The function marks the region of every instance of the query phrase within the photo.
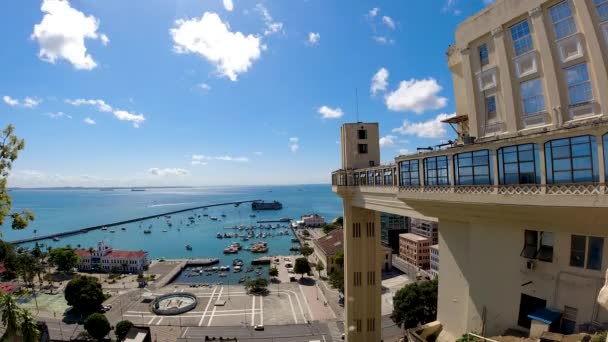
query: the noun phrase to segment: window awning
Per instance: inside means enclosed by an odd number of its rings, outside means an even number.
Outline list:
[[[547,308],[542,308],[537,310],[531,314],[528,315],[528,319],[529,318],[533,320],[540,321],[546,324],[551,324],[556,321],[560,319],[562,314],[559,312],[554,311]]]

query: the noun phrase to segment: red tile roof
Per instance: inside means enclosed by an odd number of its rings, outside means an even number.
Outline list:
[[[104,256],[105,257],[111,258],[130,259],[141,258],[148,254],[144,251],[127,251],[117,250],[113,250]],[[85,249],[78,249],[74,251],[78,256],[83,257],[90,257],[91,253]]]
[[[335,229],[326,235],[318,239],[314,240],[314,242],[327,256],[331,256],[335,255],[338,251],[342,251],[344,247],[343,246],[343,233],[344,235],[343,229]]]
[[[18,289],[18,286],[8,283],[0,283],[0,292],[5,293],[11,293]]]

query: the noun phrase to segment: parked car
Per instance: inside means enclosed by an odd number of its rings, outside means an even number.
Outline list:
[[[264,331],[264,325],[255,325],[254,328],[254,330],[259,331]]]

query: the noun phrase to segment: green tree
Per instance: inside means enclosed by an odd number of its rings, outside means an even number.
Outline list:
[[[23,139],[19,139],[14,133],[14,126],[8,125],[5,129],[0,132],[0,227],[5,223],[5,218],[9,216],[12,221],[11,228],[17,230],[26,228],[30,221],[34,220],[34,216],[30,211],[26,210],[19,212],[11,212],[12,206],[12,201],[6,187],[7,178],[12,167],[13,162],[17,159],[19,152],[25,148],[25,143]]]
[[[325,268],[323,263],[320,259],[315,266],[315,269],[318,273],[319,278],[321,277],[321,273]]]
[[[14,279],[18,274],[17,254],[13,245],[4,241],[0,240],[0,262],[4,263],[6,271],[2,276],[8,279]]]
[[[393,298],[393,311],[390,318],[399,326],[405,329],[416,327],[419,324],[424,324],[436,320],[437,310],[437,303],[438,283],[437,279],[425,282],[408,284],[397,292]]]
[[[130,321],[126,320],[122,320],[116,324],[115,330],[115,334],[118,340],[120,341],[124,340],[128,333],[128,332],[134,324]]]
[[[341,226],[343,226],[343,216],[339,216],[334,219],[333,223],[337,224]]]
[[[267,280],[263,278],[257,278],[259,279],[254,279],[250,280],[245,283],[245,288],[249,291],[254,293],[258,293],[263,292],[265,291],[268,285],[268,280]]]
[[[344,253],[341,251],[340,251],[336,253],[334,257],[334,260],[337,265],[341,267],[344,267]]]
[[[337,289],[342,293],[344,293],[344,272],[342,268],[339,267],[334,269],[334,271],[330,273],[329,277],[329,281],[332,286],[333,287]]]
[[[49,262],[57,266],[58,270],[63,271],[71,271],[73,267],[75,267],[78,263],[79,259],[75,252],[72,248],[66,247],[61,248],[56,248],[52,250],[49,254]]]
[[[0,310],[2,311],[1,318],[2,323],[5,329],[5,333],[0,340],[5,341],[11,341],[16,339],[19,334],[20,322],[20,310],[16,303],[11,295],[5,294],[0,294]]]
[[[305,245],[300,247],[300,253],[306,257],[307,257],[312,254],[313,254],[314,250],[312,247]]]
[[[96,340],[88,332],[84,331],[83,331],[79,333],[74,340],[74,341],[91,342],[95,342]]]
[[[271,267],[269,270],[269,276],[274,277],[278,277],[279,273],[279,271],[277,267]]]
[[[93,313],[86,318],[84,323],[84,327],[87,332],[93,337],[98,340],[101,340],[110,332],[111,328],[110,324],[105,315],[98,313]]]
[[[30,312],[26,310],[20,310],[20,317],[21,321],[20,328],[22,339],[23,342],[39,342],[40,332],[36,322],[33,318]]]
[[[86,314],[94,312],[98,310],[105,299],[102,289],[101,284],[99,284],[96,278],[82,275],[78,275],[68,283],[64,291],[67,304],[72,306],[79,311]]]
[[[327,234],[336,229],[338,228],[335,226],[337,225],[329,223],[331,224],[327,224],[323,225],[322,229],[323,233]]]
[[[311,270],[311,268],[307,258],[305,257],[300,257],[295,260],[294,271],[296,273],[301,275],[301,279],[303,276],[303,274],[308,274]]]

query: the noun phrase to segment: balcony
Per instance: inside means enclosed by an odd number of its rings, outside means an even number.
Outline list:
[[[426,205],[431,203],[527,205],[531,206],[608,208],[608,189],[606,185],[608,162],[603,154],[608,147],[608,122],[592,124],[565,129],[454,147],[448,149],[397,157],[394,164],[365,169],[335,171],[332,175],[332,183],[336,193],[358,193],[364,196],[375,194],[392,195],[412,208],[425,201]]]

